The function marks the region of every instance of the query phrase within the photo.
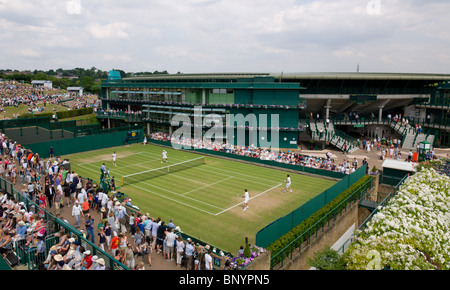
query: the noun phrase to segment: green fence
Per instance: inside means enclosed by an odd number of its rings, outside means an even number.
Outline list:
[[[366,164],[353,173],[345,176],[342,180],[320,194],[295,210],[285,216],[274,221],[257,232],[255,245],[265,248],[293,229],[295,227],[311,216],[359,180],[366,174]]]
[[[311,238],[317,238],[320,231],[323,233],[331,223],[336,221],[338,217],[343,215],[351,206],[360,201],[361,197],[366,195],[367,191],[372,185],[372,178],[366,174],[346,192],[340,199],[338,198],[335,204],[331,206],[326,206],[309,218],[299,226],[301,229],[294,233],[290,232],[291,235],[285,238],[283,237],[276,242],[281,241],[275,251],[271,249],[272,253],[270,264],[271,269],[278,265],[283,268],[285,258],[292,260],[294,252],[300,253],[302,251],[302,247],[305,247],[311,244]]]
[[[29,127],[30,126],[45,126],[43,125],[48,124],[52,121],[50,117],[37,117],[35,118],[11,119],[5,120],[1,120],[0,123],[0,129],[3,133],[6,128],[8,128]]]
[[[382,184],[391,186],[395,187],[396,186],[400,183],[400,181],[404,180],[405,176],[407,177],[410,174],[406,174],[402,176],[390,176],[382,172],[380,175],[379,182],[379,184]]]
[[[60,156],[82,152],[124,145],[127,137],[128,137],[128,144],[130,144],[142,142],[143,138],[143,130],[141,127],[131,126],[129,127],[125,127],[102,130],[97,134],[80,137],[63,139],[29,144],[25,146],[34,153],[38,153],[41,158],[48,158],[50,153],[50,147],[53,147],[54,156]],[[138,135],[131,136],[130,132],[134,132]]]

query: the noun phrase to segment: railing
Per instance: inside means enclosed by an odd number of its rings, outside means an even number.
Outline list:
[[[66,233],[70,233],[75,236],[79,243],[83,245],[86,250],[90,250],[92,254],[104,259],[108,269],[113,270],[129,270],[129,268],[112,257],[97,246],[86,239],[84,237],[80,231],[61,219],[54,216],[49,212],[44,209],[41,209],[39,205],[34,202],[17,191],[12,183],[0,177],[0,188],[10,195],[14,197],[17,202],[24,202],[25,207],[28,209],[34,209],[35,213],[38,209],[44,213],[44,219],[47,223],[47,236],[51,235],[62,230]],[[35,247],[31,247],[25,248],[21,245],[16,244],[16,254],[19,258],[19,262],[23,264],[28,264],[30,261],[30,257],[27,253],[35,251]],[[47,257],[51,245],[46,243],[45,257]],[[29,265],[30,269],[35,269],[36,265]],[[46,241],[50,241],[49,237]]]
[[[297,105],[280,105],[275,103],[273,104],[264,104],[242,103],[238,104],[232,103],[195,103],[191,102],[171,101],[167,101],[163,99],[153,100],[139,99],[117,98],[109,98],[111,99],[104,98],[100,99],[104,101],[109,101],[127,103],[137,103],[149,105],[175,106],[191,106],[189,107],[198,106],[215,108],[236,109],[240,108],[259,109],[282,109],[291,110],[293,109],[298,110],[304,109],[307,105],[303,102],[301,102]]]
[[[128,121],[129,122],[141,122],[145,119],[145,114],[143,113],[139,113],[135,114],[135,113],[115,112],[97,112],[96,115],[97,118],[107,118],[120,119],[124,119]]]
[[[379,124],[388,125],[392,128],[398,133],[403,136],[402,141],[402,147],[404,143],[408,133],[415,134],[414,139],[414,144],[417,138],[418,134],[418,129],[420,125],[421,129],[422,127],[421,132],[428,132],[428,136],[431,132],[424,127],[429,127],[435,129],[446,129],[450,128],[450,121],[442,121],[442,116],[440,118],[441,120],[436,120],[436,122],[431,122],[427,119],[423,119],[408,117],[407,118],[409,126],[406,125],[400,121],[396,121],[391,118],[382,118],[382,120],[375,119],[367,120],[363,118],[355,120],[356,119],[350,120],[340,116],[335,119],[333,119],[333,123],[337,125],[360,124],[364,125],[368,125]],[[437,134],[435,130],[435,136]]]
[[[445,99],[436,101],[436,100],[428,102],[423,102],[415,104],[419,106],[433,107],[450,108],[450,99],[446,98]]]
[[[366,192],[368,187],[372,184],[372,179],[370,179],[355,190],[348,197],[335,207],[331,210],[324,216],[301,234],[294,240],[287,245],[282,249],[276,253],[271,256],[270,270],[275,266],[280,264],[280,267],[283,267],[284,263],[284,259],[288,257],[292,259],[293,254],[294,250],[298,248],[299,254],[302,250],[302,244],[306,243],[305,247],[311,243],[311,238],[314,234],[317,239],[320,228],[324,231],[325,226],[329,226],[331,221],[336,221],[338,215],[341,216],[351,205],[360,200],[360,196]]]
[[[334,130],[330,132],[327,130],[326,123],[324,126],[324,132],[320,132],[317,128],[317,125],[315,131],[311,131],[311,138],[314,140],[329,142],[344,152],[344,145],[348,145],[347,150],[351,150],[357,147],[358,140],[339,130],[334,128]],[[331,126],[334,126],[334,123],[330,123]],[[315,121],[316,126],[318,121]],[[340,142],[342,144],[339,146]]]
[[[372,218],[375,214],[379,212],[380,208],[381,208],[387,205],[392,198],[393,197],[397,194],[399,188],[403,183],[409,176],[408,174],[407,176],[403,177],[395,186],[393,191],[387,194],[385,198],[380,202],[379,203],[377,208],[371,212],[371,214],[359,225],[357,230],[354,232],[361,232],[367,225],[367,224]],[[354,233],[337,251],[338,253],[343,254],[357,237],[358,236]],[[378,193],[377,196],[378,198]]]

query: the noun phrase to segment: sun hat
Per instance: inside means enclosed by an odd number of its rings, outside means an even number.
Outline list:
[[[62,261],[63,260],[63,256],[60,254],[58,254],[54,256],[54,259],[58,262]]]

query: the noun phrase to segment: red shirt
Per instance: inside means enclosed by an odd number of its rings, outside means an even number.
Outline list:
[[[93,256],[89,255],[84,258],[84,262],[83,264],[88,270],[92,264],[92,257]]]
[[[111,241],[111,249],[117,249],[117,248],[119,244],[119,240],[117,236],[114,236]]]

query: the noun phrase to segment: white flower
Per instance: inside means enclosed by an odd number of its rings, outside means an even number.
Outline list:
[[[420,171],[406,179],[395,196],[368,222],[364,232],[358,232],[359,237],[355,241],[346,254],[347,264],[350,269],[364,269],[367,262],[363,254],[374,249],[382,252],[381,261],[386,264],[396,269],[436,269],[436,265],[428,263],[425,255],[429,256],[432,262],[438,262],[442,269],[450,269],[450,178],[437,173],[432,169]]]

